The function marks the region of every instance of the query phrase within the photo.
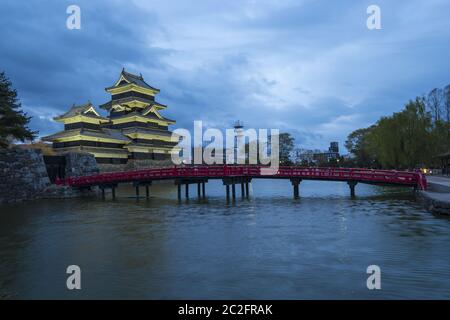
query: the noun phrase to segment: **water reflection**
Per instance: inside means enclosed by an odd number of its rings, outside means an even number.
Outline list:
[[[188,201],[177,202],[175,189],[171,184],[153,185],[150,199],[135,200],[133,187],[122,187],[117,191],[119,199],[103,201],[97,199],[40,201],[1,207],[0,224],[0,298],[173,298],[219,298],[275,298],[449,298],[450,278],[447,269],[450,261],[445,244],[450,240],[448,219],[440,219],[424,211],[408,190],[357,185],[357,198],[349,199],[347,186],[342,183],[302,182],[300,189],[301,198],[294,201],[290,184],[283,180],[253,182],[252,198],[226,202],[224,187],[218,181],[207,184],[207,199],[198,199],[195,195]],[[382,290],[377,292],[366,290],[366,267],[377,263],[383,271]],[[82,268],[82,291],[67,291],[65,268],[72,263]]]

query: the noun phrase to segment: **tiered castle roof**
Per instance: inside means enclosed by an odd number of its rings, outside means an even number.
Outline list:
[[[57,121],[64,123],[65,130],[43,139],[54,142],[55,150],[66,151],[74,149],[91,150],[97,148],[94,154],[98,159],[103,160],[116,157],[111,149],[115,149],[122,159],[125,153],[129,158],[167,158],[171,152],[178,152],[178,149],[173,147],[178,143],[178,138],[167,129],[169,125],[175,124],[175,120],[169,119],[161,115],[160,111],[168,107],[155,101],[155,95],[159,93],[159,90],[147,84],[142,76],[129,73],[123,69],[118,79],[114,85],[105,89],[111,96],[111,100],[99,106],[109,112],[108,118],[101,116],[90,102],[86,104],[78,106],[73,105],[67,112],[60,116],[53,118]]]

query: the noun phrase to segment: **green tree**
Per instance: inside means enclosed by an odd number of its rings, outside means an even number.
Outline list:
[[[415,101],[410,101],[401,112],[395,113],[391,116],[380,119],[371,134],[369,144],[376,155],[379,162],[385,168],[411,169],[429,162],[430,158],[429,156],[432,151],[432,147],[430,134],[432,127],[432,122],[431,115],[427,113],[424,101],[417,97]]]
[[[281,133],[279,136],[279,155],[280,165],[292,165],[293,163],[291,160],[291,154],[294,148],[294,143],[295,139],[288,133]]]
[[[367,167],[377,167],[399,169],[412,169],[421,166],[433,166],[437,160],[432,156],[443,152],[449,144],[448,136],[445,130],[448,130],[445,122],[441,120],[432,120],[437,117],[433,108],[433,112],[427,111],[427,104],[425,100],[421,98],[417,98],[413,101],[409,101],[401,112],[395,113],[391,116],[383,117],[374,125],[369,128],[356,130],[349,135],[346,144],[347,149],[355,156],[355,161],[358,166]]]
[[[447,85],[444,89],[444,117],[446,122],[450,125],[450,85]]]
[[[23,142],[27,140],[33,140],[37,133],[30,130],[27,125],[31,119],[21,110],[21,105],[18,99],[16,90],[12,88],[12,84],[6,76],[4,72],[0,72],[0,147],[7,147],[12,140],[19,140]]]
[[[371,133],[375,128],[377,126],[372,126],[370,127],[356,130],[350,133],[345,143],[345,146],[350,153],[354,155],[354,164],[359,167],[377,167],[378,163],[375,155],[372,149],[370,142],[371,142],[370,137]]]
[[[434,88],[434,89],[430,91],[428,95],[423,99],[429,110],[434,120],[434,121],[438,121],[441,119],[443,111],[442,109],[444,100],[444,90],[443,90],[439,88]]]

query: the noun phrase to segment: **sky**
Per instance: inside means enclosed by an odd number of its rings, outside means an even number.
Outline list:
[[[74,104],[92,103],[97,106],[108,101],[110,96],[104,89],[114,84],[123,68],[132,73],[141,73],[149,84],[161,90],[156,100],[169,106],[162,114],[178,122],[173,128],[193,129],[193,120],[202,120],[206,128],[230,129],[236,120],[242,120],[246,128],[273,128],[292,133],[299,148],[326,149],[331,141],[339,141],[341,148],[350,131],[374,124],[379,118],[401,110],[407,101],[435,89],[450,84],[450,0],[347,1],[301,0],[232,0],[228,1],[208,0],[183,1],[179,0],[154,1],[132,0],[124,1],[0,0],[0,67],[12,81],[24,109],[32,117],[31,126],[41,137],[61,130],[63,126],[52,119],[65,112]],[[367,7],[374,4],[381,8],[381,30],[367,29]],[[68,5],[78,5],[81,11],[81,29],[68,29],[65,22],[69,16],[66,12]]]

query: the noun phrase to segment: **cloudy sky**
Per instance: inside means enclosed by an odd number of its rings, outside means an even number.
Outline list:
[[[96,106],[109,100],[104,88],[115,83],[123,66],[130,72],[142,73],[148,83],[160,89],[159,101],[170,106],[163,114],[178,121],[175,127],[192,129],[194,120],[203,120],[207,127],[229,128],[236,119],[243,120],[247,128],[278,128],[294,135],[298,146],[308,148],[326,148],[332,139],[342,143],[352,130],[372,124],[381,116],[400,110],[409,99],[450,83],[450,0],[349,1],[301,0],[204,0],[126,1],[0,0],[0,70],[4,70],[17,89],[24,108],[33,118],[31,126],[44,136],[62,128],[51,119],[68,109],[73,103],[80,104],[89,100]],[[368,30],[366,8],[374,3],[381,8],[382,30]],[[66,28],[67,8],[71,3],[81,7],[81,30],[70,30]]]

